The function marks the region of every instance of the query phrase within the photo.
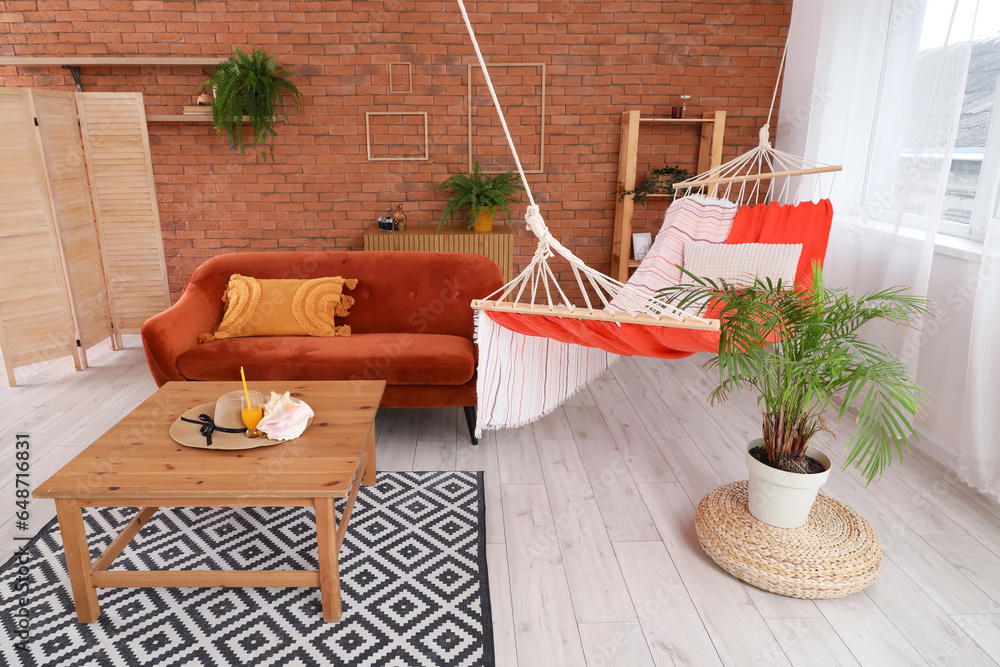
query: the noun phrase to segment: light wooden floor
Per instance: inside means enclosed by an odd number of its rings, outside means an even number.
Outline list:
[[[864,592],[843,599],[813,602],[784,598],[747,586],[721,571],[699,549],[693,527],[694,505],[712,488],[746,476],[741,447],[759,429],[754,402],[745,398],[709,408],[705,398],[711,386],[697,359],[668,362],[627,358],[561,409],[531,427],[488,435],[479,447],[469,445],[461,409],[381,410],[377,453],[380,470],[482,469],[486,472],[488,549],[497,664],[526,666],[769,665],[995,665],[1000,663],[1000,507],[969,489],[929,458],[918,453],[867,489],[855,472],[835,472],[823,490],[857,509],[877,528],[886,555],[879,580]],[[17,371],[23,387],[0,389],[0,463],[4,497],[13,515],[14,433],[31,433],[33,484],[43,480],[155,389],[134,336],[125,351],[92,350],[92,368],[76,374],[67,359]],[[32,502],[31,530],[38,531],[55,513],[50,500]],[[0,556],[9,558],[15,527],[12,519],[0,527]],[[836,458],[848,435],[843,432],[823,449]]]

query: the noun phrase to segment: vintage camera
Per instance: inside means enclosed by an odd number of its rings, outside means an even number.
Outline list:
[[[378,226],[378,230],[385,231],[395,231],[395,224],[393,218],[390,216],[379,216],[377,220]]]

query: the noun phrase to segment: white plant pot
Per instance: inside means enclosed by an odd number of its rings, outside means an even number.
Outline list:
[[[811,447],[807,448],[806,454],[823,465],[825,469],[823,473],[807,474],[782,471],[771,467],[756,460],[749,451],[764,444],[762,439],[757,439],[750,442],[747,448],[746,461],[749,471],[749,486],[748,490],[749,510],[752,516],[769,525],[781,528],[798,528],[806,523],[818,491],[828,478],[832,462],[825,454]]]

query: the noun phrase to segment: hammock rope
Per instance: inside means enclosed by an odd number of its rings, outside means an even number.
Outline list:
[[[537,247],[528,265],[512,280],[482,300],[473,301],[480,358],[477,374],[477,438],[483,430],[519,426],[543,417],[611,366],[621,353],[675,358],[718,347],[719,322],[675,307],[655,297],[655,291],[635,289],[591,268],[552,235],[535,201],[464,2],[457,2],[512,156],[529,201],[525,215],[526,226],[537,239]],[[768,129],[777,93],[776,85],[766,124],[760,130],[759,145],[749,153],[673,187],[685,195],[706,194],[713,199],[724,184],[726,200],[736,191],[740,202],[791,198],[793,177],[799,177],[794,197],[802,196],[805,176],[838,171],[840,167],[807,160],[771,148]],[[557,255],[567,261],[586,306],[578,307],[569,300],[548,261]],[[718,225],[703,237],[723,242],[727,237],[714,238]],[[770,180],[765,193],[760,189],[762,180]],[[685,201],[701,207],[696,197]],[[785,62],[783,53],[779,76]]]
[[[457,0],[460,11],[521,181],[529,200],[525,216],[526,225],[538,240],[538,246],[528,266],[510,282],[482,300],[473,302],[473,308],[499,309],[520,303],[526,287],[531,284],[529,307],[534,308],[537,302],[539,284],[544,288],[545,298],[544,306],[551,313],[575,315],[578,309],[566,295],[547,261],[557,255],[566,260],[570,266],[586,305],[585,309],[591,316],[598,312],[588,295],[588,284],[596,294],[604,309],[611,317],[625,321],[634,320],[642,314],[648,315],[658,324],[668,326],[692,322],[713,326],[711,321],[680,309],[659,299],[648,299],[634,292],[630,287],[593,269],[563,245],[551,234],[536,203],[513,140],[477,38],[463,0]],[[557,306],[552,297],[553,287],[562,302]],[[516,290],[513,304],[504,301]],[[620,309],[612,309],[611,301],[621,305]]]

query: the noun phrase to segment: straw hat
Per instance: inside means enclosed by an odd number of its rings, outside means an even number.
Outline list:
[[[278,444],[282,441],[269,439],[265,437],[249,438],[245,437],[246,427],[242,422],[240,397],[243,391],[234,391],[223,395],[214,403],[207,403],[189,409],[174,421],[169,430],[170,436],[177,442],[188,447],[218,450],[241,450]]]

